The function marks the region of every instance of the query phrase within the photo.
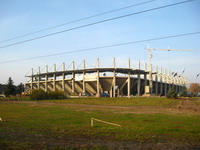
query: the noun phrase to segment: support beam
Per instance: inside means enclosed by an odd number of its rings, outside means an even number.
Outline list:
[[[73,69],[72,76],[72,92],[74,95],[75,91],[75,72],[74,74],[75,66],[75,62],[73,60],[72,65],[72,71]]]
[[[54,72],[53,85],[53,90],[56,91],[56,64],[54,64]]]
[[[147,84],[147,74],[144,74],[144,94],[147,94],[146,88]],[[144,66],[144,70],[147,71],[148,71],[147,68],[147,63],[145,61]]]
[[[131,86],[130,79],[130,70],[128,73],[128,78],[127,91],[127,95],[129,99],[130,97]],[[130,60],[129,58],[128,65],[129,70],[130,68]]]
[[[100,93],[99,90],[100,92],[100,87],[99,74],[99,69],[98,71],[99,67],[99,57],[97,60],[97,97],[100,97]]]
[[[115,90],[116,84],[116,71],[114,70],[113,75],[113,97],[117,96],[116,95],[116,88]],[[114,68],[115,70],[116,68],[116,61],[114,57]]]
[[[40,67],[38,67],[38,89],[40,89]]]
[[[163,70],[161,66],[160,75],[160,95],[164,94],[163,93]]]
[[[165,88],[164,86],[165,90],[164,88],[165,94],[166,97],[167,95],[167,83],[168,83],[167,79],[166,68],[164,73],[165,79]]]
[[[172,88],[172,83],[170,70],[169,69],[167,73],[168,81],[168,88],[169,86],[168,90]]]
[[[31,80],[31,90],[33,90],[33,72],[34,74],[33,69],[32,67],[32,71]]]
[[[155,77],[156,87],[156,91],[155,92],[157,96],[158,94],[158,66],[156,66],[156,73]]]
[[[87,92],[86,91],[86,90],[85,87],[86,89],[85,82],[85,70],[86,68],[85,63],[85,59],[83,62],[83,70],[84,68],[83,75],[83,93]]]
[[[45,82],[45,92],[49,91],[48,90],[48,82],[47,84],[48,80],[48,65],[46,65],[46,69]]]
[[[62,80],[62,91],[65,92],[65,73],[64,75],[65,67],[65,63],[64,62],[62,67],[63,67]]]
[[[140,96],[141,87],[141,83],[140,74],[138,72],[138,78],[137,91],[137,96]],[[140,60],[138,64],[138,68],[140,71]]]

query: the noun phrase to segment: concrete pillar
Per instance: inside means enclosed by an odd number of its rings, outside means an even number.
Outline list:
[[[153,87],[152,74],[152,68],[153,68],[152,64],[148,67],[150,67],[149,80],[149,87],[150,91],[149,89],[150,93],[151,95],[153,91]]]
[[[128,78],[127,91],[127,96],[130,98],[131,85],[130,80],[130,70],[128,73]],[[130,68],[130,60],[129,58],[128,65],[129,70]]]
[[[113,97],[113,88],[111,86],[110,93],[110,97]]]
[[[31,90],[33,90],[33,69],[32,67],[32,71],[31,80]]]
[[[171,77],[170,73],[170,70],[169,69],[167,73],[168,81],[168,90],[172,88],[172,85],[171,87],[172,83]],[[168,91],[167,90],[167,92],[168,92]]]
[[[115,90],[116,84],[116,70],[115,72],[116,66],[116,61],[114,57],[114,65],[113,78],[113,97],[115,97],[116,93],[116,88]]]
[[[145,88],[147,85],[147,74],[144,74],[144,94],[147,94],[146,88]]]
[[[45,82],[45,92],[47,92],[48,88],[48,82],[47,84],[48,80],[48,65],[46,65],[46,69]]]
[[[165,96],[167,96],[167,82],[168,84],[167,78],[166,69],[164,73],[165,79]]]
[[[38,89],[40,89],[40,67],[38,67]]]
[[[155,92],[157,96],[158,94],[158,73],[159,75],[158,70],[158,66],[156,66],[156,73],[155,77],[156,85],[156,91]]]
[[[62,80],[62,90],[64,93],[65,89],[65,72],[64,74],[65,70],[65,63],[63,63],[63,67]]]
[[[85,63],[85,59],[83,62],[83,70],[84,68],[83,75],[83,93],[87,92],[86,91],[86,90],[85,87],[86,89],[85,84],[85,70],[86,68]]]
[[[147,74],[144,74],[144,86],[147,86]],[[144,67],[146,72],[147,70],[147,64],[146,61],[144,65],[146,65]],[[146,94],[146,93],[145,92],[145,94]]]
[[[137,96],[140,96],[140,90],[141,86],[139,85],[141,85],[140,74],[138,74],[138,78],[137,91]]]
[[[160,75],[160,95],[164,94],[163,93],[163,70],[161,66]]]
[[[74,74],[75,66],[75,62],[73,60],[72,65],[72,71],[73,69],[72,76],[72,92],[74,95],[75,91],[75,72]]]
[[[56,64],[54,64],[54,72],[53,85],[53,91],[56,91]]]
[[[100,87],[99,74],[99,59],[97,59],[97,95],[99,98],[100,94]]]
[[[140,90],[141,86],[140,83],[141,85],[140,74],[139,72],[138,74],[138,78],[137,91],[137,96],[140,96],[140,91],[141,89]],[[138,70],[140,70],[140,62],[139,60],[138,66]]]
[[[177,81],[177,77],[173,77],[175,78],[173,79],[175,88],[176,93],[178,93]]]
[[[180,92],[181,91],[180,86],[180,77],[178,77],[178,92]]]

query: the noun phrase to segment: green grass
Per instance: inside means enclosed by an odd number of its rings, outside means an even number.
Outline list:
[[[0,124],[0,149],[4,146],[13,149],[22,149],[35,148],[37,144],[41,148],[47,148],[45,143],[40,143],[40,141],[45,141],[48,143],[47,137],[52,137],[54,140],[59,139],[63,140],[68,136],[76,138],[79,137],[98,138],[122,141],[125,140],[130,140],[140,142],[165,142],[169,141],[181,143],[198,143],[200,140],[200,116],[171,115],[167,114],[131,114],[113,113],[111,110],[87,111],[61,106],[46,105],[38,103],[27,103],[27,104],[8,102],[0,102],[0,116],[3,120]],[[94,128],[90,127],[90,119],[92,117],[123,125],[122,127],[116,127],[96,122]],[[139,99],[126,99],[125,101],[139,101]],[[65,100],[61,102],[71,101],[73,102],[78,100]],[[122,102],[114,102],[121,105]],[[98,149],[98,145],[92,148]],[[107,98],[102,100],[107,102]],[[112,101],[119,101],[114,99]]]
[[[180,101],[181,100],[176,99],[158,98],[152,98],[138,97],[140,98],[134,97],[136,98],[71,98],[64,100],[46,100],[45,102],[61,103],[74,104],[79,104],[96,105],[101,105],[118,106],[171,106]]]

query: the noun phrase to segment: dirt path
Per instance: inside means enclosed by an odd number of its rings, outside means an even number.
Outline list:
[[[145,114],[158,113],[175,114],[194,115],[200,115],[200,107],[195,104],[192,100],[183,100],[176,104],[176,105],[171,107],[153,106],[116,106],[100,105],[96,105],[78,104],[73,104],[61,103],[45,102],[41,101],[37,102],[31,101],[16,101],[12,103],[23,103],[40,106],[40,107],[51,106],[62,106],[75,109],[78,111],[86,111],[84,110],[92,111],[97,110],[112,111],[116,113],[128,113]]]

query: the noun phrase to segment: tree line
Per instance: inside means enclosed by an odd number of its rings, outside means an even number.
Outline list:
[[[18,94],[21,95],[22,93],[23,91],[24,93],[24,85],[25,84],[21,83],[18,85],[14,85],[14,83],[11,77],[10,76],[6,84],[0,84],[0,94],[3,94],[7,97],[14,96]]]

